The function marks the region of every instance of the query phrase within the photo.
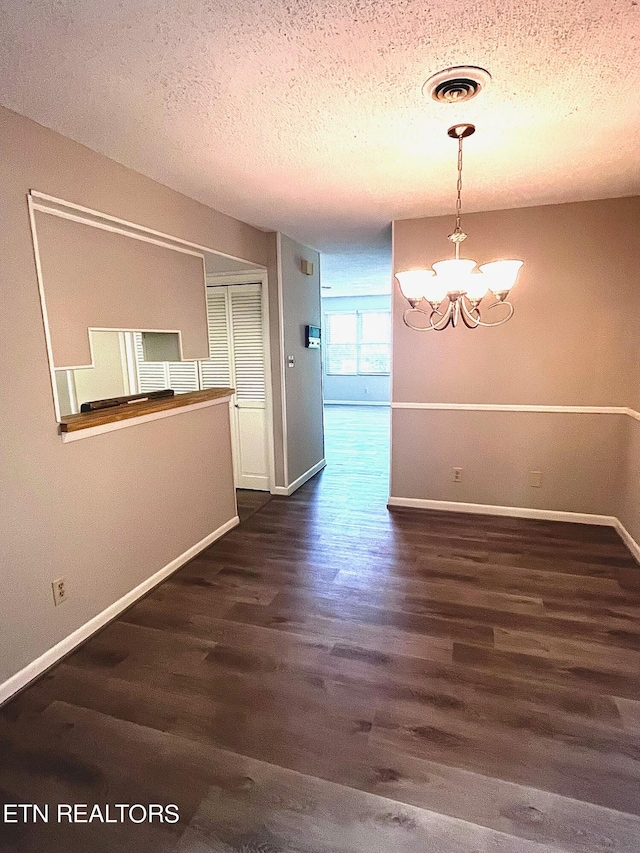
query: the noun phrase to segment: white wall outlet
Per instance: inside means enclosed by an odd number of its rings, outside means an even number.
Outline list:
[[[462,468],[454,467],[453,470],[453,482],[458,483],[462,482]]]
[[[66,601],[67,597],[66,579],[62,577],[52,582],[52,588],[54,603],[57,606]]]
[[[529,483],[531,487],[542,487],[542,471],[529,471]]]

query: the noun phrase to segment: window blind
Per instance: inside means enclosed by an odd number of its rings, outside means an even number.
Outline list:
[[[327,312],[327,339],[324,352],[325,370],[328,375],[384,375],[390,373],[390,312],[360,311],[338,313]]]

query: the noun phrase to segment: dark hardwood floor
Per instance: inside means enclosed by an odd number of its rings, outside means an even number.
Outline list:
[[[238,508],[238,515],[241,523],[245,522],[252,515],[264,506],[271,498],[270,492],[255,491],[244,489],[236,489],[236,496]]]
[[[462,853],[640,853],[640,569],[611,528],[404,510],[387,511],[388,409],[332,407],[327,410],[328,468],[289,498],[240,494],[244,521],[0,711],[0,798],[8,803],[178,804],[181,818],[178,824],[152,823],[0,825],[2,851],[37,853]]]

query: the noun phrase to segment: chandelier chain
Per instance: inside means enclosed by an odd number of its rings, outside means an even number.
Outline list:
[[[462,168],[463,146],[463,138],[461,134],[458,138],[458,152],[457,167],[458,171],[457,186],[456,211],[456,219],[455,232],[458,233],[461,231],[461,203],[462,181]]]
[[[455,328],[460,322],[469,329],[498,326],[508,322],[514,314],[514,308],[508,298],[523,264],[522,260],[497,260],[481,265],[475,273],[476,261],[469,258],[460,258],[460,245],[468,238],[461,227],[462,201],[463,139],[475,133],[474,124],[457,124],[448,129],[447,136],[458,141],[456,209],[454,230],[447,239],[455,245],[455,258],[433,263],[433,269],[410,269],[395,273],[401,290],[410,307],[404,312],[403,319],[406,326],[417,331],[442,331],[450,326]],[[488,316],[499,318],[489,320]]]

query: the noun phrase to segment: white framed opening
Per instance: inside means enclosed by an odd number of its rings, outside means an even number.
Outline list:
[[[268,280],[265,268],[200,245],[39,192],[31,191],[27,196],[51,381],[53,406],[57,423],[63,414],[76,414],[83,401],[77,387],[99,366],[96,351],[100,346],[118,350],[118,369],[111,368],[111,375],[119,374],[119,381],[113,388],[127,394],[140,393],[141,385],[136,349],[141,332],[166,333],[178,337],[179,351],[182,356],[182,337],[179,329],[121,328],[88,328],[91,354],[90,365],[55,368],[47,310],[46,283],[43,277],[35,215],[37,211],[186,254],[202,257],[205,300],[209,287],[221,284],[229,286],[254,285],[260,290],[260,346],[263,357],[263,399],[256,401],[245,399],[233,402],[231,411],[233,454],[235,470],[244,471],[244,481],[236,484],[243,488],[271,489],[275,486],[273,421],[269,335]],[[210,367],[215,355],[210,352],[210,359],[171,362],[156,369],[158,381],[162,372],[162,388],[171,387],[178,393],[213,387]],[[251,433],[250,422],[256,420],[256,411],[263,422],[264,442],[250,453],[249,442],[242,458],[239,437],[241,433]],[[95,383],[88,383],[92,388],[92,399],[119,395],[109,389],[103,394],[93,390]],[[262,470],[253,480],[245,478],[256,467]],[[230,381],[220,383],[221,387],[234,387]],[[255,334],[252,342],[255,354],[257,340]],[[76,382],[81,372],[85,376]]]

